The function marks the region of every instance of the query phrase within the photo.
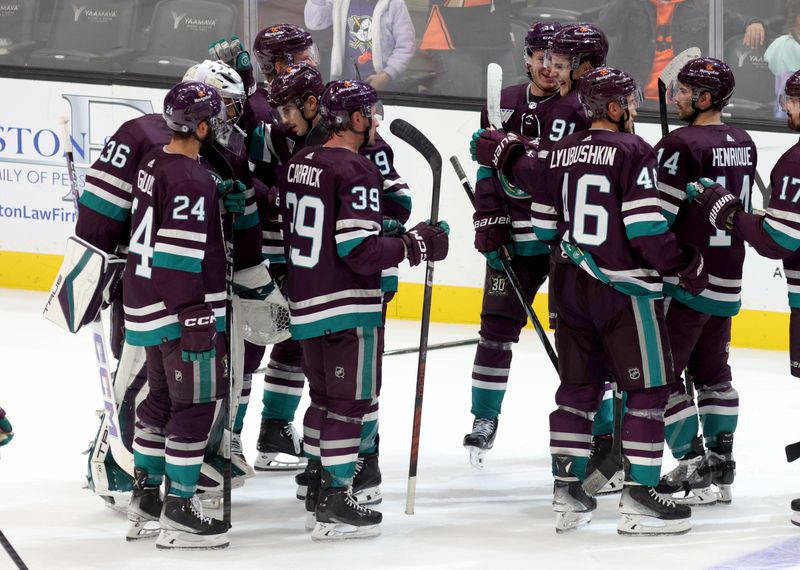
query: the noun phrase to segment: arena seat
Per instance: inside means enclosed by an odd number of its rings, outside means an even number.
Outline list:
[[[0,65],[21,65],[24,61],[25,56],[38,45],[35,39],[35,25],[37,18],[39,6],[39,0],[17,0],[13,2],[5,2],[0,5]]]

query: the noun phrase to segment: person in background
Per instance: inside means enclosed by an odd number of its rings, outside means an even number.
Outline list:
[[[416,50],[415,41],[415,30],[404,0],[307,0],[304,13],[305,25],[309,30],[321,30],[333,27],[333,44],[331,52],[331,79],[358,79],[363,78],[377,90],[385,89],[390,83],[403,75]]]
[[[765,52],[764,58],[768,65],[770,70],[775,76],[775,85],[776,99],[774,111],[777,118],[785,116],[785,111],[779,103],[777,95],[783,93],[786,82],[793,73],[800,68],[800,0],[788,0],[786,4],[786,12],[785,23],[786,33],[778,37],[770,44]]]
[[[658,100],[658,76],[675,55],[690,47],[700,47],[704,53],[708,45],[709,15],[709,5],[707,0],[613,0],[600,13],[598,23],[608,34],[611,45],[609,60],[632,74],[638,83],[644,86],[645,99]],[[758,19],[748,19],[734,11],[724,10],[724,31],[730,36],[744,33],[743,44],[751,48],[763,45],[766,34],[764,24]]]

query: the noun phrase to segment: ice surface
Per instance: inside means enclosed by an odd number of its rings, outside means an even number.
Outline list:
[[[417,359],[416,355],[386,357],[381,405],[381,463],[383,474],[383,536],[373,540],[343,544],[316,544],[303,529],[304,508],[294,497],[293,474],[259,474],[234,494],[230,549],[198,553],[157,551],[153,542],[125,543],[125,517],[104,507],[100,499],[81,488],[87,464],[83,452],[99,426],[93,410],[101,408],[100,390],[88,330],[72,337],[41,317],[45,294],[0,289],[0,400],[15,428],[16,438],[0,452],[0,527],[31,569],[87,569],[314,568],[496,568],[519,567],[583,569],[608,568],[800,568],[800,530],[789,523],[791,498],[800,495],[800,464],[786,464],[783,445],[800,439],[800,383],[789,375],[787,353],[734,349],[731,358],[743,409],[734,447],[738,468],[733,505],[695,509],[692,533],[676,538],[628,538],[616,536],[616,497],[601,497],[592,524],[574,533],[556,536],[550,507],[552,482],[549,472],[548,420],[558,379],[532,331],[526,330],[516,352],[495,448],[488,455],[484,472],[475,472],[460,441],[470,426],[470,377],[474,346],[429,352],[415,516],[403,515]],[[411,321],[389,321],[386,348],[410,347],[418,343],[419,324]],[[242,441],[248,457],[254,460],[260,410],[260,385],[255,383]],[[430,343],[476,337],[478,326],[432,325]],[[9,558],[0,551],[0,568],[14,568]]]

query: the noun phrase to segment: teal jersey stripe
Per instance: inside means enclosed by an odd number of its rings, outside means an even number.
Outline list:
[[[665,210],[661,210],[661,213],[664,217],[668,226],[671,227],[678,216],[670,212]]]
[[[557,240],[559,236],[558,229],[546,229],[538,227],[534,224],[533,228],[536,236],[540,241],[548,242]]]
[[[363,242],[365,238],[359,237],[339,243],[337,243],[337,253],[341,259],[345,257],[354,249]]]
[[[158,267],[175,270],[183,271],[191,273],[200,273],[202,269],[202,260],[195,258],[182,256],[174,254],[159,252],[153,254],[153,267]]]
[[[661,221],[657,222],[649,221],[644,222],[637,222],[626,226],[626,234],[628,239],[632,239],[645,236],[661,235],[668,230],[667,221]]]
[[[239,231],[248,229],[253,227],[259,225],[259,220],[258,213],[259,212],[255,211],[251,213],[246,215],[237,216],[234,225],[234,230]]]
[[[652,315],[653,304],[652,300],[641,298],[634,298],[639,314],[639,316],[642,326],[642,334],[644,338],[648,369],[645,378],[646,388],[664,386],[666,382],[660,336],[657,322]],[[649,382],[646,380],[649,376]]]
[[[397,276],[385,276],[381,278],[381,291],[386,292],[394,292],[398,291],[399,285],[399,281]]]
[[[476,182],[479,182],[487,178],[492,178],[493,173],[491,168],[484,166],[480,166],[477,172],[476,178]]]
[[[514,249],[516,254],[520,256],[529,257],[539,255],[549,255],[550,251],[549,246],[539,241],[528,241],[526,242],[514,242]]]
[[[363,400],[367,399],[371,400],[374,396],[373,391],[374,384],[373,369],[373,362],[375,361],[376,335],[376,328],[361,328],[360,333],[363,349],[362,367],[361,390],[359,398]]]
[[[215,362],[215,358],[198,361],[195,369],[198,374],[198,386],[199,390],[197,403],[205,403],[210,401],[212,396],[212,372],[213,374],[212,366]]]
[[[92,193],[88,190],[85,190],[80,197],[79,204],[88,208],[100,214],[119,222],[124,222],[130,217],[130,210],[119,206],[105,200]]]
[[[128,343],[135,346],[156,346],[165,341],[174,340],[180,338],[181,334],[181,325],[177,322],[148,331],[134,331],[126,329],[125,334],[125,338]]]
[[[763,223],[766,233],[780,246],[790,251],[796,251],[800,246],[800,240],[793,238],[782,232],[772,227],[768,220],[765,219]]]
[[[731,302],[713,300],[699,295],[694,297],[690,297],[681,292],[679,288],[676,292],[676,286],[668,283],[664,283],[665,293],[677,299],[682,303],[697,311],[719,317],[731,317],[737,315],[741,307],[741,301]]]
[[[289,329],[293,339],[298,340],[323,336],[327,334],[358,327],[382,327],[382,311],[374,311],[376,312],[350,314],[333,317],[325,318],[310,323],[299,325],[294,325],[290,323]]]
[[[412,207],[412,199],[409,195],[399,194],[392,192],[386,192],[382,195],[384,199],[389,200],[398,204],[404,209],[409,212],[411,211]]]
[[[270,264],[284,264],[286,263],[285,259],[285,255],[281,254],[266,254],[262,253],[262,260],[269,261]]]
[[[788,299],[790,308],[800,308],[800,293],[790,293],[792,292],[788,293]]]

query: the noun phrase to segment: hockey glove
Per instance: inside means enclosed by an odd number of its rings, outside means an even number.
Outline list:
[[[687,184],[687,194],[690,202],[694,202],[713,226],[721,230],[732,230],[733,215],[744,207],[742,201],[737,197],[731,194],[727,189],[707,178],[700,178],[697,182]]]
[[[480,136],[486,129],[481,128],[474,132],[471,138],[470,143],[470,154],[472,161],[477,162],[477,141]]]
[[[483,253],[489,267],[496,271],[503,271],[503,265],[501,261],[502,254],[499,249],[497,250]],[[505,246],[510,258],[513,259],[515,252],[515,247],[513,242],[510,242]]]
[[[6,416],[4,411],[0,407],[0,447],[1,447],[7,444],[12,440],[14,435],[12,426]]]
[[[476,212],[473,216],[473,222],[475,233],[474,245],[477,250],[484,254],[495,251],[503,245],[508,244],[511,240],[511,225],[510,216],[503,212],[494,211],[490,213],[480,213]]]
[[[222,213],[243,214],[245,209],[246,196],[245,191],[245,185],[241,182],[228,179],[221,182],[217,185],[217,190],[220,195],[225,211]]]
[[[245,92],[249,97],[255,90],[256,84],[250,55],[247,51],[243,49],[240,39],[236,36],[232,36],[229,42],[225,37],[209,45],[208,52],[211,59],[222,61],[232,67],[239,73],[244,85]]]
[[[684,269],[680,270],[677,275],[679,279],[679,285],[689,293],[694,296],[698,295],[701,291],[705,289],[708,283],[708,276],[704,266],[704,261],[700,251],[694,246],[690,245],[686,245],[682,247],[686,261]]]
[[[180,342],[182,359],[187,362],[211,360],[215,355],[216,322],[213,310],[207,305],[195,305],[182,310],[178,316],[181,326],[181,335]]]
[[[406,232],[406,228],[397,220],[387,217],[383,217],[382,226],[383,224],[383,237],[397,237],[401,235]]]
[[[447,256],[449,245],[448,233],[449,227],[446,222],[441,221],[435,225],[423,221],[409,231],[399,236],[405,245],[406,257],[412,267],[424,262],[431,261],[440,261]]]
[[[527,150],[525,144],[517,134],[494,130],[484,130],[479,136],[476,141],[476,160],[479,165],[490,166],[498,170],[503,171],[506,166]]]

